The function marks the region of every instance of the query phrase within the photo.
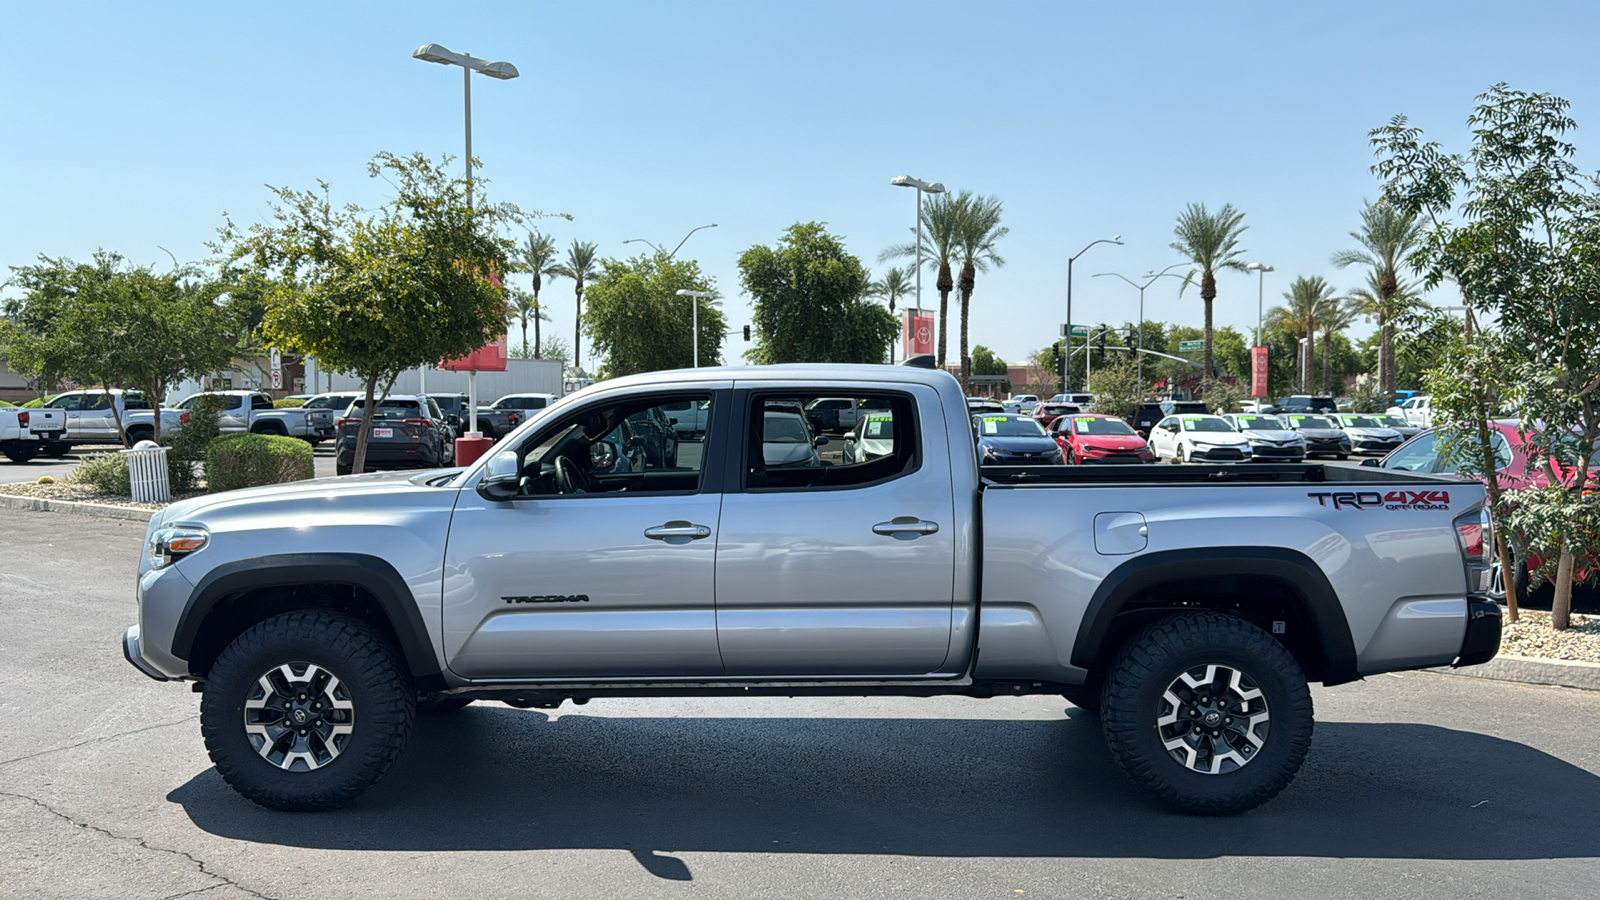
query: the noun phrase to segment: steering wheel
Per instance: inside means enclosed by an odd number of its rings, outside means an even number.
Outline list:
[[[558,488],[563,494],[576,494],[588,492],[589,484],[584,473],[567,456],[557,456],[554,466],[554,473]]]

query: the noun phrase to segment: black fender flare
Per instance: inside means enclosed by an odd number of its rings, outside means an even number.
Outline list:
[[[262,588],[298,585],[349,585],[362,588],[373,597],[390,623],[407,667],[421,690],[443,689],[444,681],[431,638],[406,582],[389,562],[371,555],[343,553],[307,553],[271,555],[223,564],[208,572],[196,585],[178,619],[172,646],[173,656],[189,661],[205,622],[219,603],[234,595]]]
[[[1322,683],[1332,685],[1359,679],[1355,649],[1344,610],[1324,571],[1304,553],[1284,548],[1242,546],[1185,549],[1150,553],[1130,559],[1109,573],[1092,596],[1084,614],[1070,657],[1073,666],[1090,669],[1112,627],[1112,622],[1130,600],[1154,585],[1211,577],[1264,577],[1284,583],[1296,594],[1318,632],[1319,643],[1328,662]]]

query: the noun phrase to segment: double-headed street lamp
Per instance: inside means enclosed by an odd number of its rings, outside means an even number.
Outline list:
[[[1138,339],[1136,356],[1137,376],[1142,389],[1143,334],[1144,314],[1144,295],[1147,288],[1161,277],[1181,277],[1170,273],[1173,268],[1178,268],[1189,264],[1181,262],[1167,267],[1160,272],[1146,273],[1144,277],[1149,279],[1142,284],[1138,283],[1119,273],[1108,272],[1096,273],[1093,277],[1111,276],[1120,278],[1137,289],[1140,295],[1139,306]]]
[[[691,229],[678,244],[671,253],[665,253],[660,246],[648,240],[640,238],[623,240],[624,244],[636,242],[642,242],[647,244],[653,248],[659,253],[664,253],[669,260],[675,257],[676,253],[693,234],[700,230],[717,227],[717,223],[712,223]]]
[[[693,367],[698,368],[698,306],[701,299],[710,299],[716,296],[714,292],[696,291],[684,289],[680,289],[675,292],[677,296],[692,297],[693,309],[692,318],[693,340]]]
[[[1063,368],[1062,390],[1065,391],[1070,377],[1070,362],[1071,350],[1073,265],[1075,260],[1094,246],[1101,243],[1123,244],[1122,237],[1118,235],[1109,239],[1101,239],[1093,241],[1076,254],[1069,257],[1068,272],[1067,305],[1067,315],[1064,356],[1068,362]],[[1086,352],[1086,382],[1088,377],[1087,358]]]
[[[1258,262],[1250,262],[1245,267],[1246,271],[1258,271],[1258,325],[1256,335],[1256,346],[1264,346],[1263,327],[1264,299],[1264,273],[1275,271],[1273,266]]]
[[[438,44],[426,44],[413,51],[413,57],[431,63],[459,66],[463,68],[465,144],[465,166],[468,208],[472,207],[472,163],[471,74],[475,71],[492,78],[507,80],[517,78],[519,74],[515,66],[508,62],[494,62],[451,51]],[[476,380],[476,370],[470,370],[469,377],[470,430],[466,437],[477,439],[483,437],[478,427]],[[425,389],[425,381],[420,386]]]
[[[922,197],[923,193],[941,194],[946,190],[942,183],[927,183],[913,177],[904,175],[891,178],[891,185],[915,188],[917,192],[915,244],[916,272],[916,311],[921,314],[921,265],[922,261],[921,226]],[[893,363],[894,356],[893,343],[891,343],[890,363]],[[940,328],[943,329],[944,323],[940,321]]]

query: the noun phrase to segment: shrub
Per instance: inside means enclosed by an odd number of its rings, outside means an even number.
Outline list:
[[[275,409],[288,409],[301,408],[304,401],[295,399],[281,399],[275,400],[273,404]]]
[[[309,444],[297,438],[258,434],[231,434],[215,438],[207,447],[205,463],[207,486],[213,493],[253,486],[297,481],[314,477],[313,451]]]
[[[131,496],[131,487],[127,460],[119,453],[114,452],[86,457],[68,479],[73,482],[88,484],[102,493],[125,497]]]
[[[24,408],[41,408],[46,400],[40,398],[36,398],[26,402],[21,406]]]
[[[44,485],[54,484],[55,480],[52,476],[44,475],[38,478],[36,482],[37,484]]]
[[[190,418],[182,427],[162,435],[169,447],[167,462],[170,487],[174,493],[187,493],[200,489],[198,467],[208,461],[208,446],[219,435],[219,414],[225,400],[218,397],[207,397],[188,411]]]
[[[0,401],[0,408],[10,408],[16,405],[6,401]]]

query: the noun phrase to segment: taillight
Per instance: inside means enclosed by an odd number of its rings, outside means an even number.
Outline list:
[[[304,418],[307,425],[313,424],[314,420],[314,414],[307,413]]]
[[[361,419],[353,417],[342,417],[337,420],[336,425],[338,427],[342,427],[348,425],[358,425]]]
[[[26,411],[21,411],[18,415],[18,422],[20,427],[27,427],[30,422],[30,414]]]
[[[1486,506],[1479,506],[1455,518],[1452,523],[1458,539],[1469,593],[1480,594],[1487,593],[1493,584],[1494,538],[1492,523]]]
[[[1463,554],[1468,557],[1482,557],[1484,553],[1482,526],[1476,523],[1463,523],[1457,525],[1458,534],[1460,538]]]
[[[508,421],[510,425],[515,426],[518,422],[518,417],[516,413],[513,413],[508,415]]]
[[[430,424],[429,420],[419,418],[415,419],[408,418],[403,420],[404,424],[416,426],[426,426]]]
[[[191,415],[187,412],[182,412],[179,417],[179,424],[186,424],[190,421]]]

